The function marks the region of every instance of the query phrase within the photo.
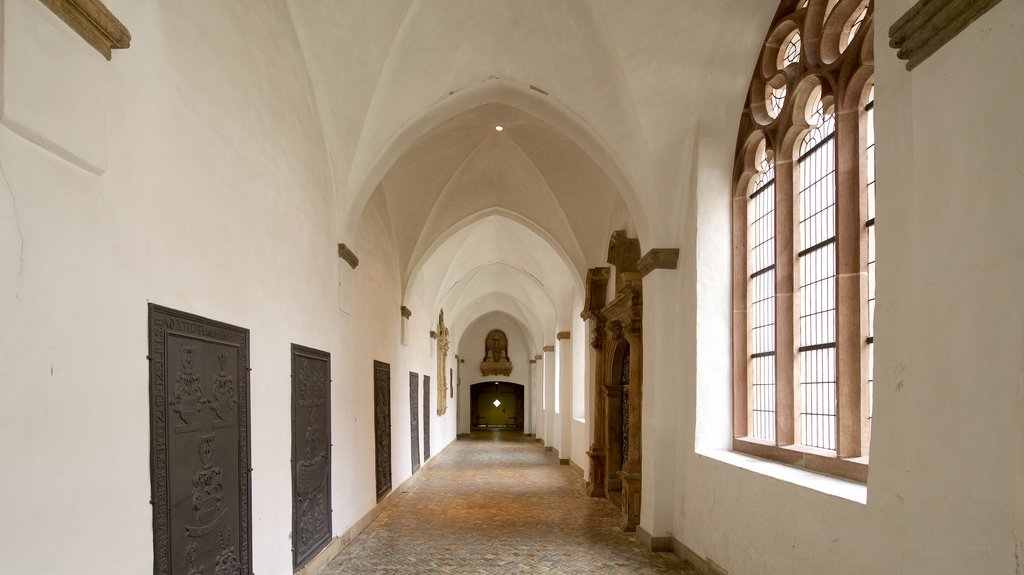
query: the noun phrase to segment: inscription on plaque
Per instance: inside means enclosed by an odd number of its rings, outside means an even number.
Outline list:
[[[374,361],[374,413],[376,492],[377,502],[382,499],[392,490],[391,437],[391,393],[390,364]]]
[[[410,421],[411,447],[411,457],[412,473],[415,474],[420,468],[419,422],[419,412],[418,397],[419,377],[417,373],[410,372],[409,387]]]
[[[330,355],[325,352],[293,344],[291,348],[292,400],[292,449],[293,563],[296,568],[305,564],[327,545],[331,538],[330,425]]]
[[[425,462],[431,457],[430,436],[430,425],[431,421],[430,412],[430,386],[431,380],[430,376],[424,375],[423,382],[423,409],[422,411],[424,419],[423,426],[423,447],[424,453],[423,458]]]
[[[250,488],[248,356],[249,330],[151,304],[149,310],[150,410],[151,432],[151,483],[154,514],[154,574],[159,575],[242,575],[251,573]]]

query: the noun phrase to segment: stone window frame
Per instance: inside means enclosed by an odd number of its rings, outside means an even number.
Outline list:
[[[869,384],[868,314],[866,201],[867,197],[866,105],[873,83],[873,0],[782,0],[759,54],[740,123],[733,177],[732,235],[733,383],[733,450],[803,468],[861,482],[867,479],[870,442],[871,394]],[[799,288],[796,229],[799,223],[797,160],[800,140],[808,129],[802,113],[810,96],[818,88],[835,115],[836,257],[836,451],[801,446],[799,437],[800,387],[798,370]],[[767,150],[775,165],[775,440],[761,440],[750,435],[752,413],[749,299],[748,292],[748,198],[757,172],[758,149]],[[779,70],[779,52],[797,30],[802,41],[800,60]],[[786,86],[786,100],[778,114],[768,113],[770,87]]]

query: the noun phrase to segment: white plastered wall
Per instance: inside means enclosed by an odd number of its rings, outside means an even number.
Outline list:
[[[1024,116],[1019,105],[1024,5],[1010,1],[999,4],[911,73],[896,58],[884,33],[914,2],[878,3],[875,28],[878,165],[878,294],[875,395],[870,474],[866,489],[720,451],[730,439],[729,312],[729,202],[733,158],[710,151],[731,149],[735,137],[713,117],[700,125],[698,169],[686,192],[697,199],[681,219],[684,232],[679,272],[654,272],[645,282],[645,328],[645,351],[663,348],[658,339],[673,330],[659,329],[647,309],[682,300],[678,357],[645,357],[645,417],[658,417],[660,405],[646,405],[653,392],[662,399],[663,378],[677,368],[683,373],[673,406],[684,416],[673,426],[661,416],[654,442],[671,432],[675,455],[674,488],[665,490],[656,462],[649,477],[649,419],[645,419],[645,501],[641,526],[659,536],[671,536],[733,575],[904,573],[1013,573],[1023,551],[1021,386],[1024,379],[1024,254],[1024,196],[1024,174],[1019,169]],[[665,530],[657,506],[667,495],[676,500],[670,529]],[[678,288],[656,274],[683,273]]]
[[[472,323],[459,340],[459,357],[466,361],[462,364],[462,385],[459,391],[459,416],[458,433],[469,433],[472,423],[470,419],[470,388],[473,384],[485,381],[502,381],[523,385],[526,418],[527,422],[531,419],[532,398],[530,392],[530,374],[532,351],[528,346],[530,341],[524,333],[520,324],[505,314],[487,314]],[[487,335],[493,329],[501,329],[508,338],[508,354],[513,367],[509,376],[483,376],[479,367],[485,356],[485,342]],[[524,433],[529,428],[524,421]]]
[[[355,235],[360,267],[338,266],[331,173],[316,107],[287,8],[280,2],[234,4],[189,1],[157,4],[108,0],[107,5],[133,31],[133,45],[107,62],[36,0],[6,0],[4,38],[6,114],[0,132],[0,315],[5,329],[0,330],[0,450],[5,454],[0,489],[6,521],[0,522],[0,571],[17,572],[138,574],[152,570],[146,306],[150,301],[251,329],[252,500],[253,566],[256,573],[291,574],[290,380],[289,345],[294,342],[332,353],[334,532],[343,533],[374,506],[372,359],[392,364],[393,485],[408,477],[407,371],[434,371],[426,342],[403,348],[399,344],[400,275],[384,218],[369,207]],[[435,430],[435,454],[455,435],[454,409]],[[49,65],[63,58],[87,63],[72,74],[47,74]],[[45,108],[23,98],[24,93],[48,94],[42,102],[69,109]],[[90,106],[73,107],[75,96],[85,97]]]

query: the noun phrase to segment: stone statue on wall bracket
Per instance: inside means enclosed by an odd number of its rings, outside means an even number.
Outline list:
[[[508,339],[504,332],[498,329],[494,329],[489,332],[485,340],[485,357],[480,366],[482,376],[510,376],[513,367],[508,355]]]

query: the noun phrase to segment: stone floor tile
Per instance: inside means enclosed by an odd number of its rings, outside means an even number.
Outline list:
[[[654,553],[644,548],[634,536],[617,528],[618,511],[606,500],[586,497],[579,475],[567,466],[558,465],[557,457],[532,439],[513,432],[482,430],[453,443],[377,519],[320,573],[324,575],[518,574],[688,574],[690,566],[669,553]]]

